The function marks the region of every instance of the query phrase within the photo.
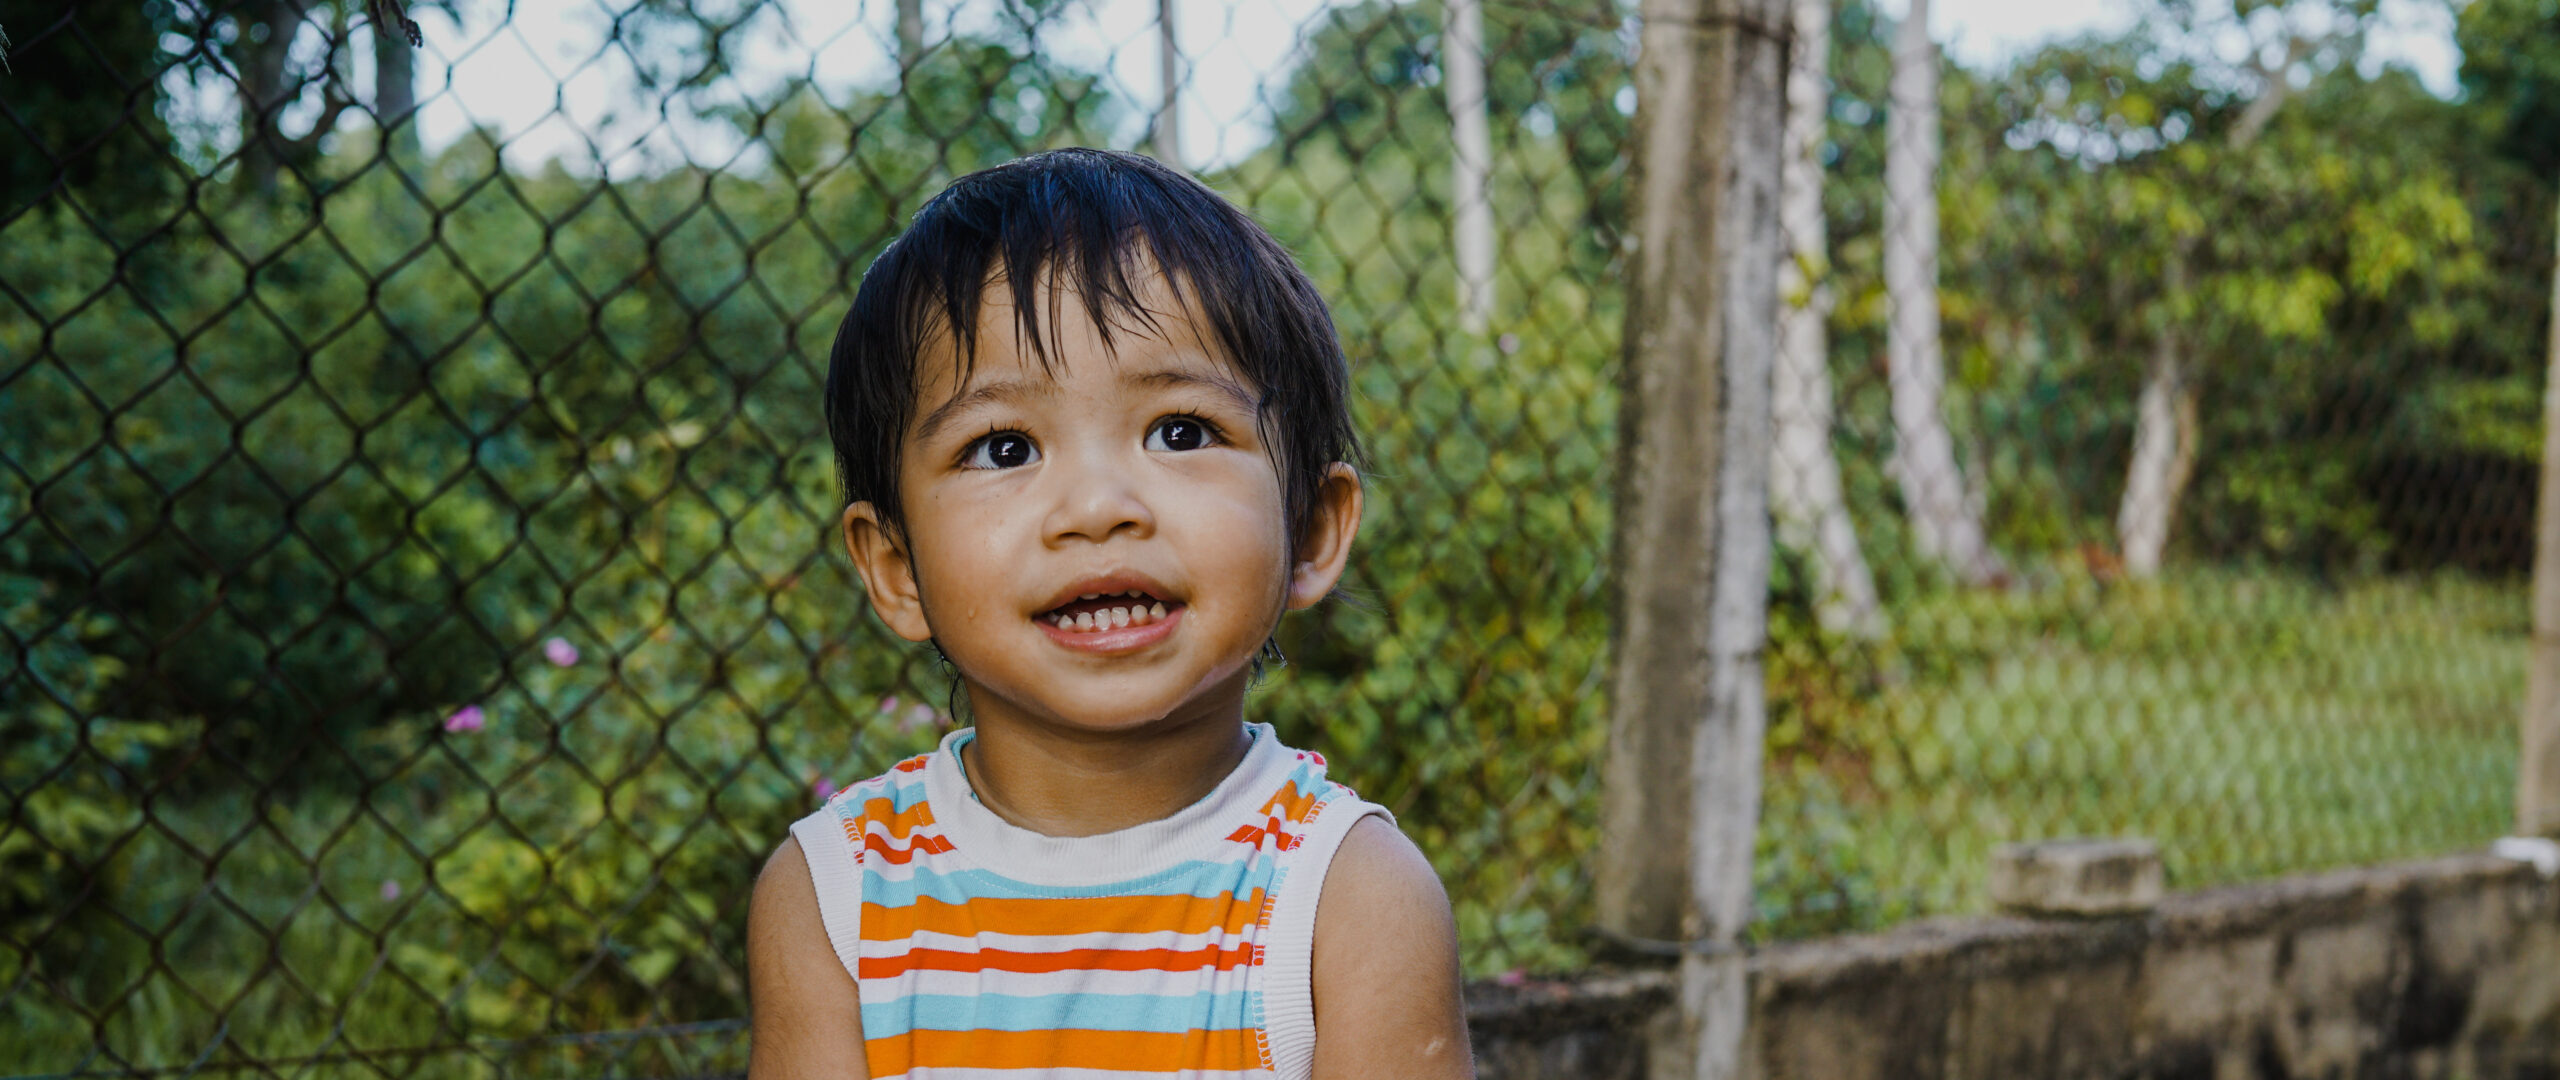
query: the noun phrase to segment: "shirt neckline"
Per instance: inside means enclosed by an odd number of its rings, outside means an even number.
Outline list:
[[[1219,826],[1232,821],[1250,821],[1288,775],[1291,758],[1268,723],[1249,723],[1244,726],[1252,740],[1243,759],[1207,795],[1169,816],[1116,831],[1084,837],[1051,837],[1007,822],[975,798],[960,762],[961,749],[975,740],[974,727],[951,731],[928,760],[924,773],[927,799],[946,839],[969,862],[1025,883],[1075,887],[1121,882],[1160,873],[1188,861],[1216,859],[1232,830]]]

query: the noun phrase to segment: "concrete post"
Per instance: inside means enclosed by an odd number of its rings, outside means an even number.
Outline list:
[[[2560,212],[2555,212],[2555,261],[2545,403],[2545,430],[2532,595],[2532,644],[2526,706],[2521,725],[2522,744],[2517,810],[2519,835],[2560,837]]]
[[[1740,942],[1751,916],[1751,860],[1757,825],[1765,718],[1760,653],[1764,641],[1770,536],[1766,489],[1773,361],[1777,346],[1780,188],[1789,15],[1787,0],[1644,0],[1637,90],[1635,196],[1622,381],[1616,563],[1620,596],[1596,906],[1603,933],[1680,956],[1681,1009],[1653,1035],[1651,1074],[1659,1080],[1741,1076],[1748,984]]]

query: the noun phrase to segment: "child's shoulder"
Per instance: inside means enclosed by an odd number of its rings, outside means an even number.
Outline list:
[[[904,818],[910,822],[930,817],[926,772],[935,754],[944,752],[938,749],[901,760],[879,774],[849,784],[828,797],[812,816],[833,818],[845,823],[849,835],[859,836],[862,823],[894,824]]]

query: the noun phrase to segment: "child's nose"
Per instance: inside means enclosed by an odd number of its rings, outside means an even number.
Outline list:
[[[1061,488],[1044,525],[1044,539],[1051,544],[1081,540],[1099,542],[1124,532],[1137,539],[1152,534],[1154,523],[1151,508],[1141,495],[1130,471],[1111,462],[1087,458],[1083,463],[1060,462],[1068,467],[1049,471]]]

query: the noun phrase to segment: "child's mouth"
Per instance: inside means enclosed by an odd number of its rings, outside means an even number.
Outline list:
[[[1096,633],[1136,626],[1147,626],[1164,620],[1184,605],[1158,599],[1139,589],[1106,595],[1090,594],[1035,616],[1036,620],[1051,625],[1059,631],[1072,634]]]

